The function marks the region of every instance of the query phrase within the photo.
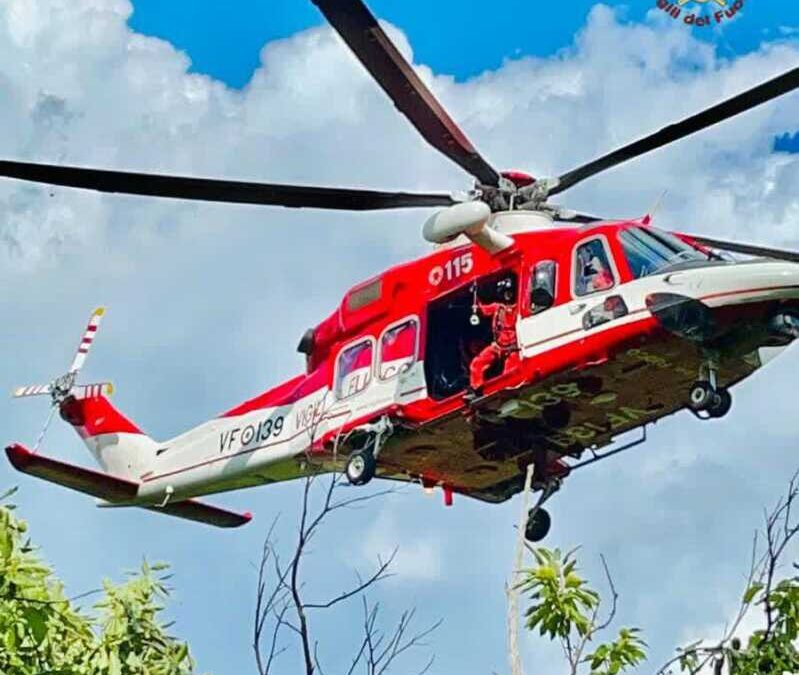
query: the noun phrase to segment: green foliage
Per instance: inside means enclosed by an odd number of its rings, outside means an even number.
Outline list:
[[[787,493],[766,516],[762,540],[756,535],[753,544],[751,568],[738,613],[716,644],[699,640],[677,650],[677,654],[657,671],[655,675],[672,675],[677,671],[691,675],[710,673],[714,675],[783,675],[799,673],[799,576],[780,579],[786,553],[799,536],[799,524],[795,516],[799,499],[799,471],[790,481]],[[605,569],[612,597],[612,607],[605,621],[598,620],[601,598],[578,574],[574,550],[564,556],[558,549],[531,549],[537,566],[523,571],[519,588],[530,593],[531,605],[526,613],[526,627],[561,643],[571,675],[576,675],[588,665],[591,675],[616,675],[646,661],[646,646],[637,629],[621,628],[615,641],[599,644],[592,653],[585,656],[588,644],[609,627],[615,617],[617,596],[607,565]],[[753,631],[744,644],[736,635],[743,621],[754,612],[761,612],[763,629]],[[793,569],[799,569],[799,563],[793,563]]]
[[[168,593],[163,572],[167,567],[143,564],[140,571],[123,584],[104,583],[104,597],[95,606],[95,617],[77,607],[65,596],[63,587],[48,566],[44,564],[26,536],[27,528],[25,521],[17,518],[11,505],[0,505],[0,673],[7,675],[166,675],[189,675],[195,668],[186,645],[169,636],[158,617]]]
[[[586,582],[578,576],[576,564],[572,552],[563,556],[559,549],[551,551],[545,548],[538,548],[534,550],[537,566],[527,571],[521,585],[522,590],[529,592],[533,603],[526,613],[526,625],[528,629],[533,630],[538,627],[540,635],[546,635],[552,639],[568,637],[573,630],[581,636],[587,635],[590,630],[592,622],[590,616],[599,605],[599,594],[586,587]]]
[[[586,657],[586,661],[590,664],[591,675],[616,675],[626,668],[633,667],[647,658],[645,650],[646,644],[638,634],[640,630],[634,629],[621,628],[616,641],[600,645],[593,653]]]
[[[680,661],[681,671],[689,673],[697,672],[703,661],[709,658],[720,663],[718,672],[725,672],[731,675],[760,675],[764,673],[799,673],[799,652],[795,646],[799,637],[799,579],[791,578],[780,581],[768,592],[766,584],[759,582],[752,584],[744,594],[743,601],[745,607],[755,606],[763,610],[765,628],[754,631],[744,647],[736,638],[714,649],[686,648]]]
[[[605,623],[599,623],[600,597],[598,592],[590,588],[585,580],[579,575],[574,551],[564,554],[558,549],[537,548],[533,550],[537,566],[523,572],[523,579],[520,585],[521,589],[529,593],[532,603],[526,612],[526,627],[531,630],[538,629],[539,635],[560,640],[573,674],[587,665],[592,675],[616,675],[644,661],[646,657],[645,649],[646,645],[635,628],[622,628],[615,640],[598,645],[594,652],[584,656],[588,643],[609,626],[615,612],[615,589],[614,594],[614,607]]]

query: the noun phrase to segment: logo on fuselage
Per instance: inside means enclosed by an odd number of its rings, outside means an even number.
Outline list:
[[[744,9],[745,0],[657,0],[656,6],[674,20],[679,21],[689,26],[702,27],[716,26],[737,16]]]

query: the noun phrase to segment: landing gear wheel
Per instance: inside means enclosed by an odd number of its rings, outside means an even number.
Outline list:
[[[730,411],[732,404],[732,397],[727,389],[722,388],[715,392],[714,398],[711,404],[707,409],[708,414],[713,418],[720,418],[725,416]]]
[[[730,411],[732,404],[732,399],[728,390],[724,388],[714,390],[708,381],[699,381],[692,386],[689,397],[689,405],[694,414],[705,413],[700,419],[719,418],[723,417]]]
[[[348,458],[345,470],[346,476],[351,485],[365,485],[374,477],[376,468],[376,460],[371,450],[367,448],[353,452]]]
[[[542,508],[530,510],[525,528],[525,537],[527,541],[534,543],[538,542],[544,539],[550,531],[551,523],[551,518],[548,512]]]
[[[689,396],[690,406],[693,411],[698,412],[706,411],[711,406],[716,395],[709,382],[699,381],[692,386]]]

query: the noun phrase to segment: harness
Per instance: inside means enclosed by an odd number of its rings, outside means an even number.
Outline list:
[[[494,336],[494,343],[506,354],[519,351],[516,329],[516,324],[517,312],[515,307],[508,305],[500,304],[493,317],[492,325],[492,329]]]

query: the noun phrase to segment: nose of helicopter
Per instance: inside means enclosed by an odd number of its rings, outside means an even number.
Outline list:
[[[673,286],[676,293],[684,293],[711,308],[716,308],[776,300],[799,300],[799,263],[761,259],[748,261],[728,263],[677,272],[666,277],[667,285]]]
[[[755,260],[747,262],[739,262],[727,268],[725,278],[729,277],[715,293],[711,292],[705,301],[711,306],[725,306],[756,302],[766,302],[774,300],[782,300],[799,299],[799,264],[785,261],[765,260]]]
[[[792,339],[799,336],[799,264],[788,262],[759,259],[745,262],[723,262],[680,270],[664,275],[663,284],[658,291],[647,296],[646,303],[648,309],[664,328],[687,339],[702,342],[717,335],[719,330],[749,323],[761,324],[767,320],[769,332]]]

